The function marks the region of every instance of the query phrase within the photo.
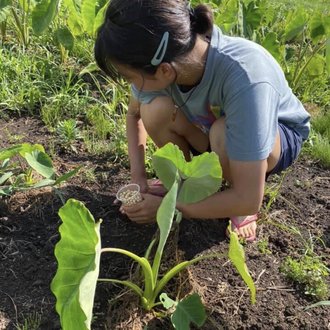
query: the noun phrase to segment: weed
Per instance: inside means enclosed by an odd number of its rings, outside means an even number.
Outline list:
[[[268,249],[269,245],[268,239],[260,239],[262,240],[258,240],[257,245],[258,249],[261,254],[271,254],[271,252],[269,248]]]
[[[317,300],[321,300],[328,297],[328,288],[325,279],[329,274],[329,270],[325,265],[319,258],[310,256],[305,254],[301,259],[294,259],[290,257],[287,257],[280,267],[280,271],[289,279],[298,284],[304,287],[305,294],[308,295],[314,296]]]
[[[69,120],[60,121],[57,126],[56,131],[58,135],[61,142],[66,147],[67,147],[78,140],[81,137],[79,129],[77,126],[77,124],[76,120],[72,119],[67,119]]]
[[[42,319],[40,314],[36,312],[34,312],[26,317],[23,324],[16,324],[15,327],[16,330],[36,330],[40,329],[41,322],[41,318]]]

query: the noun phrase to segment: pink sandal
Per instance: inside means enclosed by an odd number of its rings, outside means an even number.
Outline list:
[[[253,222],[256,222],[258,218],[258,216],[256,213],[255,215],[251,215],[247,216],[246,217],[242,222],[239,222],[238,217],[231,217],[231,226],[232,230],[239,229]],[[256,235],[252,235],[252,236],[245,238],[245,240],[251,242],[256,240]],[[228,232],[227,235],[228,237]]]

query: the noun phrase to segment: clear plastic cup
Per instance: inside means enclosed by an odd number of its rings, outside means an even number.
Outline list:
[[[120,188],[116,194],[116,198],[125,205],[130,206],[142,201],[142,197],[140,193],[140,188],[139,184],[131,183]]]

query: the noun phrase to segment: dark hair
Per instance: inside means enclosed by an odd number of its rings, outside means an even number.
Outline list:
[[[209,7],[205,5],[200,5],[193,9],[186,0],[111,0],[106,12],[105,21],[98,31],[95,47],[95,59],[100,68],[107,74],[115,80],[118,76],[111,63],[113,60],[122,64],[127,64],[134,68],[139,69],[151,74],[155,73],[157,66],[151,65],[151,60],[155,54],[166,31],[170,34],[165,54],[161,62],[170,62],[187,53],[194,47],[197,34],[203,34],[212,29],[213,21],[213,15]]]

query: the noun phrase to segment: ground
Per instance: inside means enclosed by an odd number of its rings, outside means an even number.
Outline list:
[[[206,306],[208,318],[203,330],[229,329],[330,329],[330,307],[321,307],[305,310],[305,307],[315,302],[310,296],[306,296],[303,289],[287,280],[278,269],[286,256],[299,257],[304,253],[308,244],[329,268],[330,236],[329,211],[330,207],[330,172],[307,158],[302,157],[285,176],[279,193],[274,195],[274,201],[270,203],[270,194],[266,196],[258,228],[258,241],[245,245],[247,264],[257,287],[257,301],[255,305],[250,304],[248,290],[226,257],[202,261],[171,282],[167,290],[168,294],[179,291],[183,294],[192,290],[200,294]],[[128,171],[122,166],[112,164],[108,159],[88,156],[78,145],[78,153],[68,151],[56,152],[54,163],[59,173],[63,173],[79,165],[95,169],[95,179],[83,174],[72,179],[57,192],[49,188],[16,194],[9,198],[0,200],[0,329],[16,329],[20,323],[20,329],[61,329],[55,309],[55,300],[50,290],[50,283],[56,271],[56,261],[53,248],[59,239],[58,228],[61,223],[57,213],[62,204],[60,196],[65,199],[72,197],[84,202],[96,219],[102,218],[101,234],[103,247],[122,247],[142,256],[156,230],[155,226],[137,226],[119,213],[119,206],[113,204],[117,189],[129,180]],[[93,329],[171,329],[168,321],[155,319],[154,314],[145,314],[138,308],[136,299],[121,288],[107,283],[98,283],[95,302]],[[176,235],[171,236],[165,261],[179,258],[187,260],[202,253],[216,252],[227,253],[228,241],[225,235],[226,219],[213,220],[183,220]],[[48,152],[58,150],[46,128],[35,118],[17,118],[0,122],[0,149],[20,141],[43,144]],[[134,269],[129,261],[119,255],[111,254],[101,258],[101,277],[124,279],[134,276]],[[35,320],[39,327],[22,327],[24,320]],[[273,191],[282,178],[276,178],[267,184]],[[298,229],[300,234],[294,233],[289,227]]]

